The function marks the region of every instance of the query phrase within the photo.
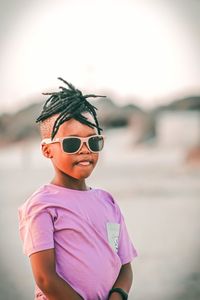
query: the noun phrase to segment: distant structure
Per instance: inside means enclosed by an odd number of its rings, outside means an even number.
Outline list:
[[[174,146],[189,148],[199,146],[200,144],[200,111],[194,111],[190,110],[186,111],[168,111],[164,110],[157,114],[156,121],[156,125],[157,141],[158,145],[161,145],[169,147]]]
[[[132,115],[129,119],[129,126],[132,132],[132,141],[133,145],[142,144],[153,144],[155,141],[155,117],[151,114],[144,112],[137,111],[134,113],[132,113]]]

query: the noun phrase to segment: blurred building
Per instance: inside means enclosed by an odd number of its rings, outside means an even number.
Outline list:
[[[165,111],[161,112],[157,115],[156,122],[157,144],[165,146],[180,146],[188,148],[193,147],[200,145],[200,111]]]

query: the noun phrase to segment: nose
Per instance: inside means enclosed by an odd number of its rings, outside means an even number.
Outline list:
[[[84,142],[82,146],[79,151],[80,155],[82,153],[90,153],[91,152],[87,146],[85,142]]]

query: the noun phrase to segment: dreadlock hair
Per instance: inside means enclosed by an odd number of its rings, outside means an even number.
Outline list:
[[[77,89],[70,83],[66,81],[60,77],[57,78],[66,84],[68,88],[61,86],[59,87],[60,91],[56,92],[48,93],[41,93],[44,95],[48,95],[50,96],[47,100],[44,105],[41,113],[36,120],[36,124],[38,122],[42,122],[48,119],[54,115],[57,117],[54,123],[53,128],[51,132],[51,139],[53,139],[58,131],[58,130],[62,123],[69,120],[69,119],[73,118],[77,120],[83,124],[85,124],[92,128],[96,127],[99,135],[103,129],[100,128],[96,113],[97,108],[87,101],[87,98],[92,97],[94,98],[99,97],[105,97],[107,96],[95,95],[91,94],[83,95],[81,91]],[[80,113],[88,112],[94,117],[95,123],[90,122],[85,116]]]

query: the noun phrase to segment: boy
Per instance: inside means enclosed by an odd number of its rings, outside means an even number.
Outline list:
[[[47,300],[115,300],[128,299],[128,293],[131,287],[133,276],[131,266],[132,259],[137,256],[137,252],[129,238],[123,216],[118,205],[110,194],[104,190],[88,187],[85,180],[92,172],[98,160],[99,152],[103,149],[104,137],[101,132],[96,114],[95,107],[87,101],[87,97],[102,97],[93,95],[84,95],[71,84],[60,78],[69,88],[61,87],[59,92],[47,93],[50,97],[43,106],[43,111],[36,121],[40,123],[40,130],[42,138],[41,147],[43,155],[51,160],[55,171],[55,175],[51,182],[42,186],[22,205],[18,209],[20,236],[23,242],[23,253],[29,257],[35,281],[35,299]]]

